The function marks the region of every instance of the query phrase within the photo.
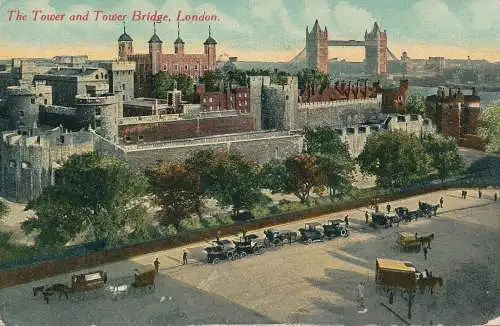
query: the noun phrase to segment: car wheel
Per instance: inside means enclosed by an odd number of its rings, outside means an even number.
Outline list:
[[[220,259],[219,258],[215,258],[212,260],[212,264],[214,264],[214,265],[219,263],[220,261]]]
[[[312,239],[307,239],[306,243],[309,245],[312,244],[313,240],[312,242]]]
[[[340,236],[346,237],[347,235],[347,230],[346,229],[342,229],[340,233],[342,235]]]
[[[245,252],[241,252],[240,254],[240,258],[243,258],[247,256],[247,253]]]
[[[349,237],[350,236],[350,232],[351,231],[347,230],[346,231],[345,237]]]

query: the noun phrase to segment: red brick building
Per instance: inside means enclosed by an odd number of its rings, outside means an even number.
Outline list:
[[[401,79],[399,87],[395,87],[385,88],[382,91],[382,112],[387,113],[395,113],[406,114],[407,107],[409,94],[409,84],[407,79]]]
[[[319,89],[311,87],[307,87],[299,98],[299,102],[305,103],[310,102],[322,102],[346,100],[376,98],[378,93],[382,92],[379,82],[375,82],[369,87],[366,80],[361,84],[359,81],[355,83],[341,81],[343,82],[336,82],[334,86],[328,87],[321,92]]]
[[[198,93],[200,97],[201,111],[205,112],[235,110],[240,113],[250,113],[250,90],[246,87],[237,87],[232,89],[228,89],[224,92],[204,92],[204,87],[198,88]]]
[[[211,35],[211,30],[209,25],[208,37],[204,43],[204,53],[198,54],[187,54],[185,51],[185,43],[180,36],[180,31],[178,27],[177,39],[173,42],[174,48],[174,53],[163,53],[162,44],[164,43],[156,33],[156,27],[154,27],[154,33],[148,42],[149,44],[149,53],[141,54],[135,54],[133,50],[133,39],[126,33],[125,26],[123,33],[118,40],[118,54],[119,60],[136,62],[135,84],[136,86],[136,96],[144,95],[145,92],[151,84],[152,76],[161,71],[174,75],[178,75],[182,74],[191,76],[194,80],[203,75],[208,71],[214,71],[216,67],[216,47],[217,43]]]

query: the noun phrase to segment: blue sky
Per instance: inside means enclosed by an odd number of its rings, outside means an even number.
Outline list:
[[[43,23],[30,21],[24,22],[9,22],[7,10],[18,8],[27,13],[34,9],[69,14],[96,10],[131,15],[134,10],[140,10],[144,13],[155,10],[176,17],[178,10],[193,14],[204,11],[219,16],[220,22],[212,24],[213,35],[219,43],[218,52],[236,56],[248,60],[288,60],[303,48],[305,41],[305,26],[311,26],[317,18],[322,27],[327,26],[331,39],[361,39],[366,29],[370,29],[376,20],[388,32],[390,49],[399,56],[404,49],[413,57],[441,55],[448,57],[463,57],[469,55],[475,58],[486,58],[493,61],[500,60],[500,25],[496,21],[500,15],[500,0],[356,0],[348,1],[326,0],[161,0],[92,0],[88,1],[70,0],[0,0],[0,57],[23,56],[48,56],[60,54],[88,54],[95,58],[112,57],[116,55],[116,40],[121,33],[122,25],[117,22],[63,22]],[[207,23],[181,23],[181,32],[188,52],[199,52],[208,30]],[[152,33],[152,23],[128,21],[126,30],[134,39],[135,52],[146,52],[147,42]],[[169,52],[176,37],[176,22],[158,24],[157,30],[164,43],[164,52]],[[363,49],[330,48],[330,56],[362,61]]]

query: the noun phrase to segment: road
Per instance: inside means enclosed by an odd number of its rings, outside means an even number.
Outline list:
[[[130,260],[106,265],[99,268],[108,271],[111,284],[126,284],[131,282],[130,276],[135,266],[151,264],[157,256],[161,262],[156,291],[152,294],[139,294],[112,301],[109,295],[88,295],[82,300],[53,299],[48,305],[32,294],[31,288],[39,284],[69,281],[70,275],[62,275],[46,280],[0,290],[0,317],[6,325],[176,325],[207,323],[303,323],[355,325],[378,324],[402,324],[402,321],[379,303],[388,303],[388,299],[375,291],[373,278],[376,257],[410,260],[422,271],[425,267],[444,279],[444,285],[434,296],[417,294],[411,322],[417,324],[471,325],[483,324],[500,315],[500,258],[500,202],[493,202],[493,189],[483,189],[483,197],[478,200],[476,190],[469,189],[469,199],[460,199],[460,190],[449,190],[391,202],[392,207],[405,206],[416,210],[418,200],[435,203],[443,195],[444,207],[435,218],[421,220],[389,229],[372,229],[364,224],[364,210],[354,210],[326,215],[311,220],[289,223],[278,228],[296,230],[306,222],[342,218],[348,213],[352,227],[352,237],[305,245],[299,244],[286,245],[281,249],[268,251],[262,255],[214,265],[204,264],[202,250],[207,244],[201,243],[136,257]],[[394,246],[398,230],[424,234],[435,233],[435,239],[426,261],[422,253],[406,253]],[[355,287],[360,282],[365,282],[367,314],[358,313]],[[398,295],[390,309],[407,319],[407,302]],[[190,265],[180,265],[183,250],[189,251]],[[263,229],[250,232],[262,234]]]

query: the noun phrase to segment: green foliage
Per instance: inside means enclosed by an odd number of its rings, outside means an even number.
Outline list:
[[[160,72],[153,76],[152,91],[152,97],[162,99],[166,99],[168,92],[173,90],[176,82],[177,84],[177,89],[183,92],[182,93],[183,99],[189,102],[193,101],[195,92],[194,87],[194,83],[191,77],[186,75],[178,75],[174,76],[164,72]]]
[[[219,225],[229,225],[234,223],[234,222],[230,215],[223,213],[217,213],[213,215]]]
[[[168,225],[165,231],[165,235],[168,236],[174,236],[178,234],[178,232],[175,226],[172,225]]]
[[[271,215],[271,212],[269,208],[267,205],[263,205],[259,204],[260,205],[256,205],[251,211],[251,212],[256,218],[260,218],[265,217]]]
[[[223,71],[222,73],[219,69],[214,71],[209,71],[205,73],[203,77],[200,78],[200,83],[203,83],[205,86],[205,91],[210,92],[222,91],[224,89],[221,89],[220,84],[225,82]]]
[[[302,154],[287,158],[284,164],[288,173],[288,177],[286,181],[284,191],[287,193],[293,193],[300,199],[301,203],[307,203],[311,190],[315,187],[323,185],[324,177],[319,165],[319,159],[315,156],[307,154]]]
[[[201,215],[201,211],[203,207],[202,194],[203,196],[199,175],[194,171],[188,169],[182,164],[166,163],[168,164],[160,164],[146,171],[146,176],[150,179],[151,188],[157,203],[161,206],[162,210],[159,215],[160,217],[160,224],[165,225],[173,224],[175,227],[179,227],[181,221],[194,213]]]
[[[181,221],[179,226],[181,230],[188,231],[198,230],[203,228],[200,217],[198,216],[190,216],[192,217],[186,218]]]
[[[233,206],[233,214],[236,215],[241,209],[251,210],[260,198],[260,192],[258,176],[259,170],[257,165],[247,161],[238,153],[233,153],[229,154],[225,152],[203,151],[197,153],[186,161],[187,169],[200,175],[201,184],[201,188],[206,195],[216,199],[221,207]]]
[[[481,136],[486,142],[486,150],[490,152],[500,152],[500,105],[496,105],[487,109],[483,115],[481,125],[479,132]]]
[[[273,194],[281,192],[285,189],[287,180],[289,179],[288,172],[284,164],[277,160],[273,159],[265,164],[260,171],[260,175],[259,178],[260,182],[260,186],[264,189],[269,189]]]
[[[335,197],[340,198],[346,195],[352,188],[353,176],[355,168],[355,162],[349,152],[347,144],[343,142],[337,132],[332,127],[320,127],[315,129],[307,128],[304,131],[304,138],[305,148],[304,153],[317,156],[319,160],[319,167],[325,179],[324,182],[329,189],[329,194],[331,198]]]
[[[432,162],[432,166],[437,172],[442,182],[447,178],[451,176],[456,175],[463,171],[465,167],[465,164],[458,151],[458,147],[455,139],[451,138],[446,138],[442,136],[429,134],[424,137],[422,142],[425,149],[431,158]]]
[[[0,220],[8,215],[10,211],[10,209],[8,205],[5,201],[1,200],[0,201]]]
[[[148,185],[145,177],[132,171],[125,163],[116,158],[108,156],[99,156],[94,152],[81,155],[74,155],[66,162],[58,172],[56,184],[45,188],[39,197],[28,204],[27,209],[31,209],[35,212],[36,216],[22,223],[22,228],[27,234],[37,231],[41,231],[36,238],[36,245],[43,247],[59,247],[74,239],[82,233],[88,233],[92,235],[93,240],[112,240],[122,236],[127,226],[136,225],[138,220],[144,218],[139,214]]]
[[[0,231],[0,262],[17,261],[21,261],[30,259],[38,254],[37,253],[36,249],[30,246],[19,244],[12,242],[13,232],[8,232]]]
[[[282,212],[294,212],[303,210],[306,208],[303,203],[297,202],[293,202],[287,201],[285,202],[280,202],[279,206],[279,210]]]
[[[330,81],[328,75],[318,71],[314,69],[313,70],[309,69],[304,69],[297,74],[298,80],[298,86],[301,93],[305,91],[309,87],[317,89],[322,92],[330,85]]]
[[[408,97],[407,106],[407,113],[410,114],[418,114],[425,118],[426,115],[426,109],[425,100],[423,96],[419,95],[411,95]]]
[[[422,179],[428,175],[431,171],[431,159],[425,150],[419,138],[413,135],[400,131],[393,132],[383,132],[370,135],[364,148],[363,152],[359,155],[358,160],[362,171],[376,176],[376,181],[377,185],[387,188],[404,187]]]

